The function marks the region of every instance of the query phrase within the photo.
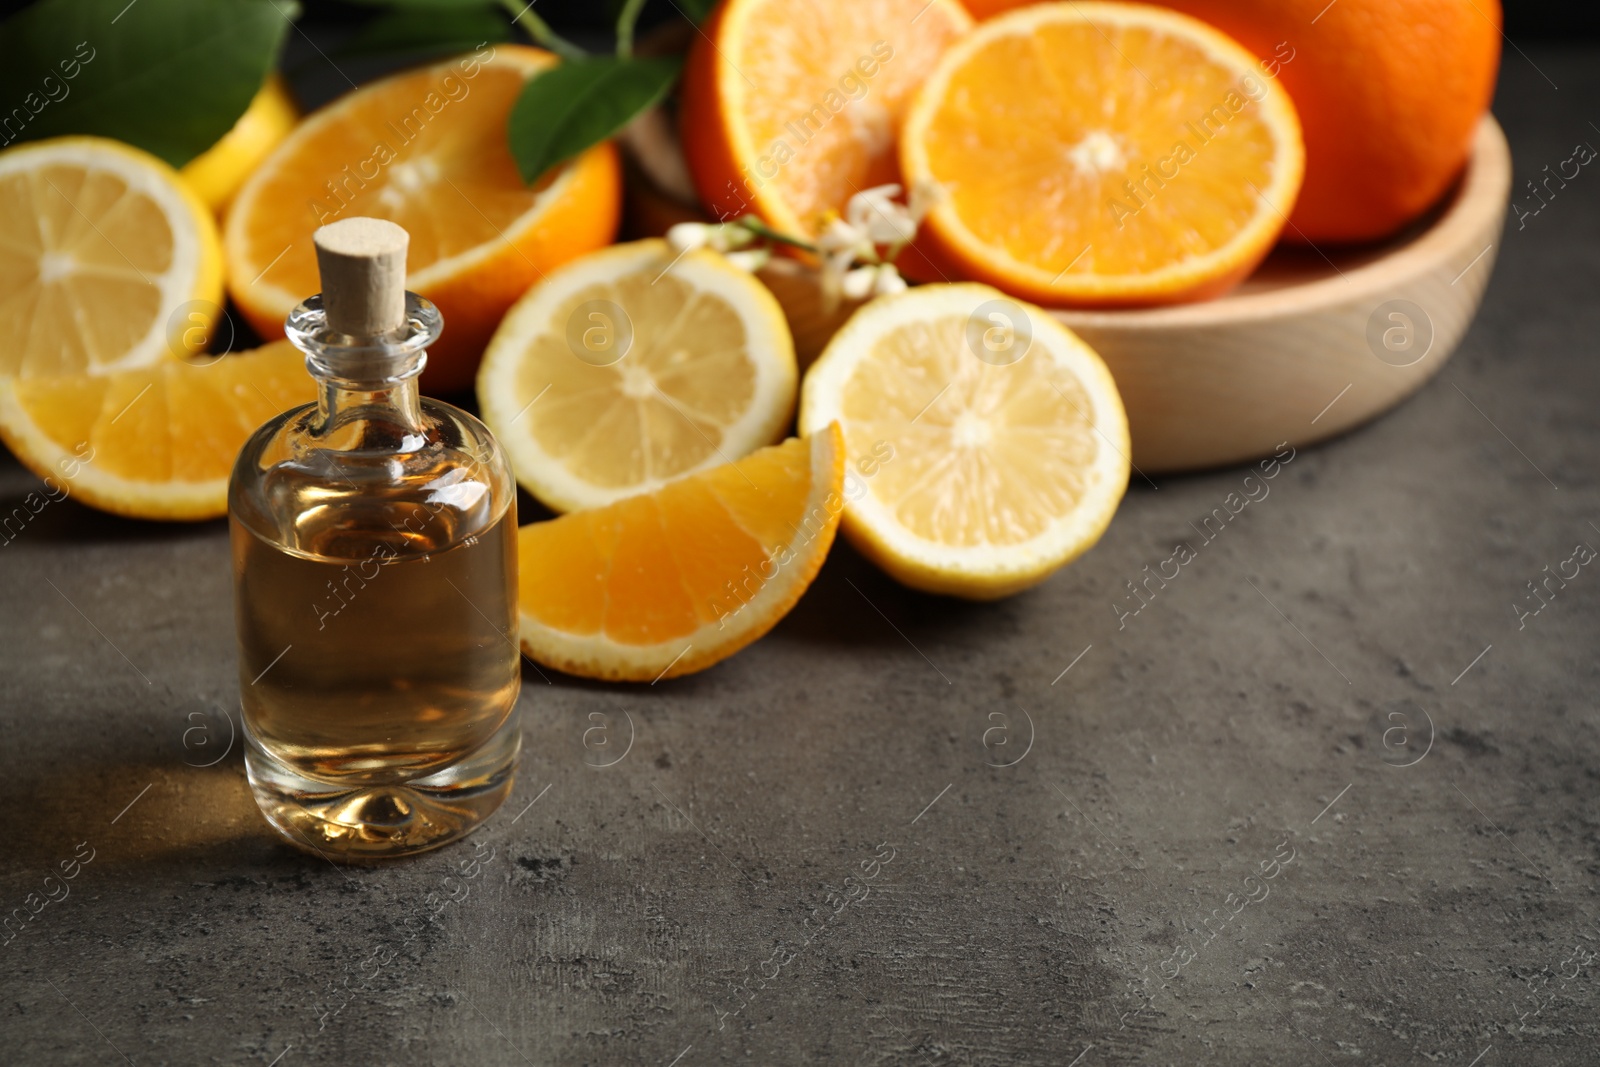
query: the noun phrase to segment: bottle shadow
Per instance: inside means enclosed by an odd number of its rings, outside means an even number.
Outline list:
[[[1008,632],[1015,629],[1018,605],[1034,593],[1028,590],[1004,600],[984,602],[924,593],[899,584],[839,537],[814,581],[787,615],[757,642],[800,647],[802,655],[819,655],[827,648],[896,652],[911,642],[914,647],[939,647],[963,640],[976,627],[997,627]],[[715,695],[719,664],[691,674],[651,683],[611,682],[580,677],[531,661],[524,654],[523,685],[530,697],[548,686],[613,699],[657,689],[687,698]],[[649,715],[649,705],[628,705]],[[748,654],[743,648],[735,656]]]
[[[3,868],[15,885],[7,906],[18,906],[29,892],[41,892],[46,876],[59,875],[71,860],[102,875],[108,871],[132,874],[144,883],[154,871],[179,882],[206,881],[210,874],[235,875],[244,870],[284,876],[322,861],[283,842],[262,817],[248,786],[243,761],[243,738],[237,734],[237,713],[233,713],[231,742],[220,712],[212,712],[214,737],[206,742],[191,733],[170,757],[150,758],[150,733],[118,708],[85,714],[84,718],[101,724],[91,745],[73,730],[37,731],[23,760],[15,749],[0,776],[0,805],[15,815],[8,829]]]
[[[991,625],[1010,612],[1005,601],[977,601],[922,592],[898,583],[839,536],[819,574],[790,613],[773,630],[768,639],[812,645],[880,649],[903,647],[909,637],[936,645],[955,638],[975,626]]]

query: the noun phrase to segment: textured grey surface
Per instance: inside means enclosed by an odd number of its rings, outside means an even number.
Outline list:
[[[1598,486],[1600,175],[1586,169],[1538,216],[1508,225],[1484,311],[1452,363],[1418,396],[1373,426],[1297,455],[1210,545],[1189,527],[1241,486],[1245,470],[1137,483],[1099,548],[1040,589],[993,606],[944,602],[903,591],[842,547],[797,609],[770,637],[709,673],[649,688],[611,688],[527,674],[522,711],[528,753],[513,800],[469,842],[388,868],[339,870],[277,843],[253,808],[225,713],[236,707],[225,529],[145,526],[54,503],[0,551],[0,788],[8,830],[0,852],[2,907],[32,916],[0,950],[0,1061],[23,1063],[425,1064],[1016,1063],[1580,1064],[1600,1061],[1600,900],[1596,900],[1600,567],[1590,565],[1518,628],[1527,583],[1600,539]],[[1584,108],[1600,97],[1595,51],[1528,48],[1534,63],[1509,51],[1498,110],[1516,151],[1518,183],[1600,137]],[[1179,540],[1197,544],[1198,557],[1122,630],[1110,604]],[[50,869],[92,849],[63,899],[30,913]],[[5,511],[37,483],[7,459],[0,474]]]

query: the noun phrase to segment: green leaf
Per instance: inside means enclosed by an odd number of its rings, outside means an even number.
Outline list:
[[[676,56],[643,59],[606,56],[568,60],[533,77],[524,88],[508,119],[509,146],[525,182],[531,184],[551,168],[615,134],[637,115],[661,100],[678,76],[682,60]]]
[[[352,56],[378,54],[459,52],[472,50],[482,43],[510,40],[510,26],[497,5],[473,7],[446,2],[436,6],[404,4],[383,12],[372,19],[338,49],[335,54]]]
[[[0,106],[12,108],[0,117],[0,142],[90,133],[129,142],[179,167],[207,149],[231,129],[271,71],[298,6],[291,0],[60,0],[42,0],[0,24]]]

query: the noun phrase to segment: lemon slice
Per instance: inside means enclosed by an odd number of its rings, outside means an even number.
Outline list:
[[[782,438],[794,408],[797,371],[792,339],[778,303],[763,285],[716,253],[699,251],[675,257],[663,240],[646,240],[604,249],[554,270],[511,309],[488,347],[478,378],[478,396],[484,419],[508,451],[519,483],[557,512],[597,506],[656,489],[677,478],[737,460]]]
[[[1109,523],[1127,487],[1130,447],[1125,411],[1108,369],[1092,349],[1043,311],[978,284],[935,284],[877,299],[855,312],[807,374],[801,401],[800,432],[810,434],[837,420],[844,431],[848,469],[843,530],[857,547],[905,585],[933,592],[985,600],[1005,596],[1037,583],[1091,547]]]
[[[210,212],[165,162],[122,143],[97,137],[65,137],[22,145],[0,153],[0,338],[0,378],[101,372],[144,366],[203,347],[221,310],[222,286],[219,240]]]

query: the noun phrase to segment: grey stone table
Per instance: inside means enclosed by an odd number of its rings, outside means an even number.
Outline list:
[[[905,592],[841,546],[796,611],[760,644],[704,674],[650,688],[611,688],[528,672],[521,711],[528,753],[512,801],[468,842],[391,867],[342,870],[277,842],[253,808],[231,732],[236,689],[225,529],[120,522],[67,502],[50,506],[0,551],[0,772],[3,909],[31,917],[0,948],[0,1061],[11,1063],[425,1064],[1000,1063],[1576,1064],[1600,1062],[1599,808],[1600,567],[1585,564],[1537,613],[1527,585],[1599,541],[1600,174],[1586,169],[1536,215],[1508,222],[1484,311],[1454,359],[1418,396],[1372,426],[1295,456],[1213,542],[1189,526],[1241,487],[1245,469],[1136,484],[1099,547],[1042,588],[992,606],[948,602]],[[1515,147],[1518,184],[1600,137],[1600,66],[1592,49],[1508,49],[1497,111]],[[1182,540],[1199,556],[1123,626],[1111,605]],[[63,860],[76,876],[35,915],[27,902]],[[6,511],[36,483],[6,460],[0,499]]]

